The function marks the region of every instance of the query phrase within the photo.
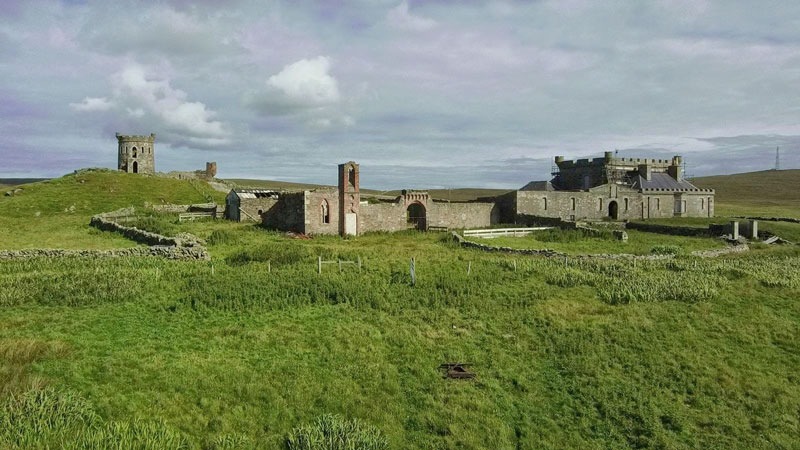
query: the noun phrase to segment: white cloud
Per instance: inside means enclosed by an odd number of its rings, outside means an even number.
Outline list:
[[[143,116],[145,111],[160,119],[172,130],[189,138],[212,139],[208,142],[219,142],[228,137],[229,133],[221,122],[213,119],[216,113],[206,108],[204,103],[187,101],[187,94],[183,91],[172,87],[168,78],[160,79],[148,78],[144,67],[136,64],[130,64],[112,77],[112,83],[114,87],[114,96],[119,103],[126,104],[130,115],[134,117]]]
[[[328,73],[330,69],[330,60],[323,55],[313,59],[303,59],[286,66],[277,74],[270,77],[267,81],[267,85],[280,91],[290,103],[300,106],[319,106],[332,104],[341,100],[337,80]]]
[[[425,31],[433,28],[438,24],[435,20],[428,18],[411,14],[409,11],[409,6],[407,0],[405,0],[395,7],[389,10],[386,16],[387,23],[392,27],[404,30],[415,31]]]
[[[278,73],[268,78],[263,89],[246,93],[244,97],[244,103],[267,116],[289,116],[287,120],[302,124],[313,129],[321,130],[353,126],[355,120],[344,112],[346,106],[338,87],[338,81],[330,73],[331,63],[328,57],[321,56],[311,59],[302,59],[286,66]]]
[[[70,103],[69,105],[73,110],[81,112],[109,111],[114,106],[113,102],[104,97],[85,97],[80,103]]]

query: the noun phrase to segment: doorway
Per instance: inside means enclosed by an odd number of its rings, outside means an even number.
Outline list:
[[[609,202],[608,209],[608,217],[609,217],[613,220],[618,220],[618,205],[617,201],[613,200]]]
[[[407,224],[413,224],[414,228],[421,230],[427,230],[426,221],[426,211],[424,205],[418,202],[414,202],[409,205],[407,209]]]

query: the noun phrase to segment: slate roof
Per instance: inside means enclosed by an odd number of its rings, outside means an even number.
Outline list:
[[[551,182],[549,181],[532,181],[519,189],[522,191],[551,191],[555,190]]]
[[[279,192],[274,190],[266,189],[257,189],[237,188],[232,190],[238,197],[244,199],[267,198],[276,198],[279,196]]]
[[[680,191],[693,190],[699,190],[694,185],[685,180],[676,180],[667,173],[655,172],[651,174],[651,179],[647,180],[639,174],[633,178],[632,188],[644,190],[647,189],[672,190]]]

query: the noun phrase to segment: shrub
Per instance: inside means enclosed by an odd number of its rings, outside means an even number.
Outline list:
[[[377,428],[363,423],[357,419],[348,420],[336,415],[323,415],[313,423],[296,428],[292,431],[287,440],[287,447],[291,450],[320,450],[359,449],[368,450],[389,448],[385,438]]]

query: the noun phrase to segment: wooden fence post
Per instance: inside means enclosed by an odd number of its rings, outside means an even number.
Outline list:
[[[468,262],[468,267],[467,276],[470,276],[471,272],[471,261]]]
[[[321,274],[322,264],[322,260],[321,256],[318,256],[318,274]]]
[[[415,260],[412,256],[410,264],[410,270],[411,282],[412,286],[415,286],[416,281],[415,266]]]

